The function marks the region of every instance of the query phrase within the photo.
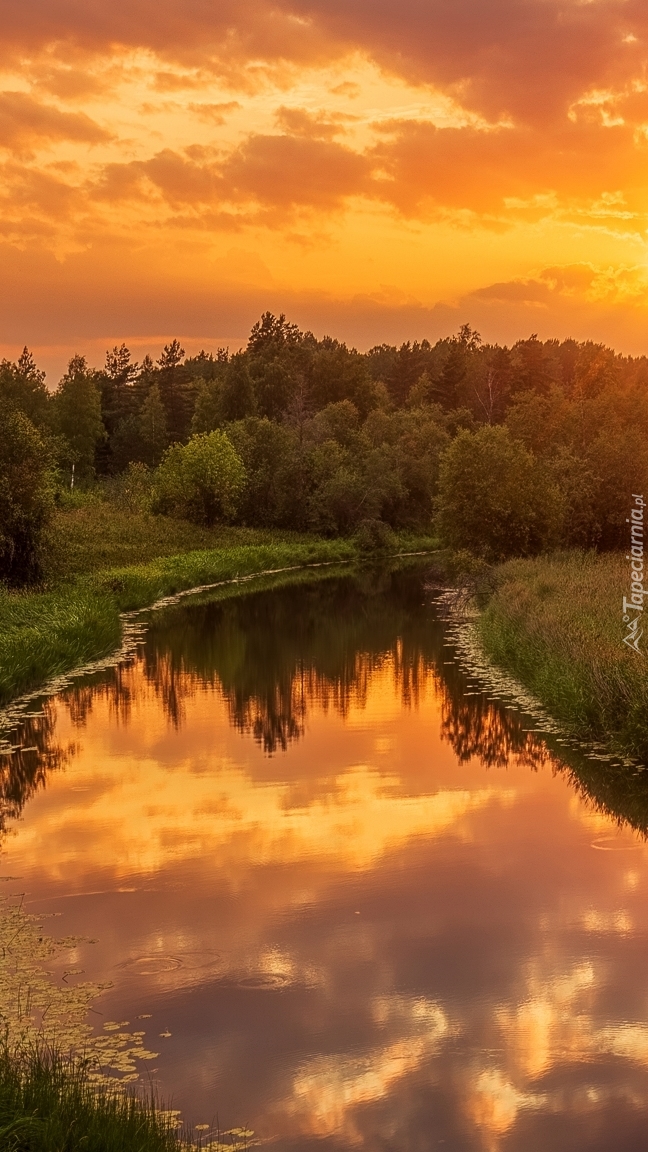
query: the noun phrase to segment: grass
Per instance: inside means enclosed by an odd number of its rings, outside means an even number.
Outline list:
[[[0,704],[44,685],[47,681],[117,649],[121,635],[120,613],[145,608],[160,599],[191,588],[280,569],[355,561],[362,555],[352,539],[325,539],[293,533],[222,527],[210,530],[168,518],[127,511],[100,500],[88,500],[59,512],[55,520],[45,590],[19,593],[0,590]],[[434,548],[434,540],[401,535],[398,539],[399,550],[414,551]]]
[[[176,555],[196,550],[205,551],[235,543],[260,544],[279,539],[289,540],[294,534],[220,526],[210,529],[171,517],[148,514],[115,505],[103,500],[86,498],[79,505],[57,511],[50,534],[47,579],[53,582],[93,572],[99,569],[140,564],[163,556]]]
[[[128,1094],[96,1086],[85,1062],[65,1059],[58,1054],[36,1048],[21,1053],[9,1052],[5,1046],[0,1052],[0,1148],[5,1152],[184,1152],[202,1147],[203,1152],[241,1151],[246,1144],[233,1133],[227,1143],[210,1138],[196,1143],[187,1139],[178,1128],[176,1114],[163,1110],[152,1094]]]
[[[597,555],[572,552],[534,559],[509,561],[494,571],[492,587],[480,620],[479,629],[487,653],[494,661],[514,671],[556,717],[562,719],[578,733],[604,739],[644,759],[648,754],[648,671],[645,658],[623,645],[622,597],[628,590],[628,562],[622,554]]]
[[[75,1064],[37,1049],[21,1055],[10,1054],[6,1049],[0,1053],[0,1148],[9,1152],[151,1152],[179,1152],[182,1146],[173,1117],[158,1108],[153,1098],[122,1094],[94,1088],[82,1063]]]

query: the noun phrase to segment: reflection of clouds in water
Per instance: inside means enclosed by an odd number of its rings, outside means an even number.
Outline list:
[[[440,634],[418,617],[412,627],[381,601],[363,622],[353,600],[322,626],[321,613],[306,621],[292,594],[284,607],[260,603],[185,617],[150,639],[143,657],[53,702],[52,743],[75,739],[83,746],[46,793],[40,793],[10,844],[12,869],[59,896],[86,892],[84,899],[61,902],[68,916],[94,916],[106,949],[104,974],[115,980],[109,1011],[120,1022],[128,1000],[156,1011],[155,1035],[164,1027],[165,1092],[188,1101],[217,1075],[221,1100],[245,1100],[229,1119],[259,1119],[294,1142],[326,1139],[332,1147],[377,1146],[383,1137],[408,1150],[437,1132],[451,1152],[533,1152],[558,1147],[541,1127],[545,1120],[583,1117],[595,1127],[603,1100],[613,1109],[635,1074],[648,1066],[642,967],[626,950],[645,922],[643,898],[648,852],[549,772],[531,771],[549,760],[545,745],[517,717],[479,695],[461,698],[462,677],[454,665],[444,668]],[[634,1109],[648,1098],[645,1076],[633,1082]],[[596,843],[620,845],[625,851],[592,851]]]
[[[297,1122],[297,1130],[306,1135],[324,1137],[335,1134],[352,1144],[361,1143],[362,1138],[356,1123],[354,1113],[358,1107],[383,1100],[396,1090],[398,1083],[435,1056],[442,1042],[453,1029],[441,1007],[422,998],[410,999],[400,996],[392,999],[382,998],[372,1005],[374,1017],[383,1027],[389,1026],[390,1035],[387,1043],[353,1055],[338,1053],[327,1056],[314,1056],[294,1071],[290,1096],[281,1103],[280,1110]],[[402,1034],[398,1039],[393,1035],[400,1030]]]
[[[485,786],[478,790],[442,789],[431,795],[409,796],[397,793],[399,779],[386,777],[371,766],[359,765],[327,782],[326,790],[299,807],[290,806],[291,788],[286,784],[254,781],[245,771],[227,761],[218,765],[216,773],[195,774],[186,763],[181,771],[165,772],[156,762],[137,757],[122,763],[119,776],[104,778],[96,794],[83,793],[82,827],[78,808],[59,807],[49,812],[42,823],[33,823],[21,830],[21,854],[36,852],[44,834],[58,845],[55,857],[43,856],[42,871],[52,867],[56,874],[81,875],[93,867],[99,870],[109,866],[115,878],[138,872],[155,873],[169,864],[217,855],[220,860],[245,861],[251,869],[280,858],[284,864],[301,860],[328,859],[345,869],[363,869],[400,844],[414,837],[448,834],[463,837],[470,834],[462,821],[490,804],[513,805],[515,790]]]
[[[500,1068],[487,1068],[480,1072],[476,1071],[474,1085],[468,1092],[468,1111],[481,1137],[481,1146],[485,1152],[497,1152],[501,1145],[501,1140],[514,1126],[521,1108],[539,1108],[547,1104],[547,1095],[519,1091]]]

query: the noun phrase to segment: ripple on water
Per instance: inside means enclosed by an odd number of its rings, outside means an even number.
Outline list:
[[[591,842],[591,847],[599,851],[622,852],[640,851],[645,845],[624,843],[613,837],[603,837]]]
[[[157,956],[143,956],[132,958],[117,966],[121,969],[144,976],[157,975],[177,970],[183,966],[182,960],[176,957],[159,955]]]

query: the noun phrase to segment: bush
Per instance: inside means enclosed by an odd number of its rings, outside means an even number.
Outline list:
[[[396,545],[396,537],[389,525],[378,519],[366,519],[361,521],[353,537],[354,541],[360,552],[364,554],[387,553],[395,551]]]
[[[41,574],[41,556],[44,534],[53,512],[53,475],[50,447],[25,414],[10,407],[2,407],[0,411],[2,434],[0,441],[0,579],[11,585],[17,586],[35,581]]]
[[[487,425],[474,432],[462,430],[442,455],[439,480],[438,525],[443,541],[454,549],[466,549],[489,560],[500,560],[511,556],[533,554],[556,542],[559,538],[563,513],[563,504],[558,490],[550,481],[545,469],[505,427]]]
[[[193,436],[186,445],[176,444],[168,448],[155,475],[153,510],[179,516],[200,524],[211,525],[220,520],[231,518],[235,515],[246,478],[244,465],[226,434],[218,430]]]
[[[152,475],[146,465],[140,462],[131,462],[125,472],[107,481],[105,487],[106,496],[115,506],[128,512],[136,514],[142,514],[150,511],[152,498]]]

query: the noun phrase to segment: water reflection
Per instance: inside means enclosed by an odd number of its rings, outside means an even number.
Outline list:
[[[76,742],[68,742],[65,747],[58,743],[55,735],[56,719],[55,710],[50,703],[45,703],[42,714],[24,719],[18,730],[10,731],[0,750],[0,835],[6,830],[7,822],[18,817],[26,803],[42,788],[46,785],[48,774],[64,767],[75,751]]]
[[[197,1122],[210,1122],[217,1108],[224,1128],[246,1122],[280,1152],[448,1148],[458,1152],[525,1152],[537,1149],[635,1149],[641,1146],[648,1105],[648,1019],[644,975],[648,952],[648,852],[642,839],[606,815],[628,812],[642,828],[643,777],[614,790],[603,765],[574,759],[570,769],[518,713],[485,698],[456,667],[418,573],[404,571],[171,610],[156,617],[137,660],[72,688],[48,705],[42,721],[40,788],[20,791],[19,772],[7,791],[29,801],[6,844],[3,866],[22,880],[32,906],[62,913],[66,934],[98,937],[100,945],[78,952],[84,979],[114,982],[96,1007],[114,1021],[144,1021],[161,1086]]]

